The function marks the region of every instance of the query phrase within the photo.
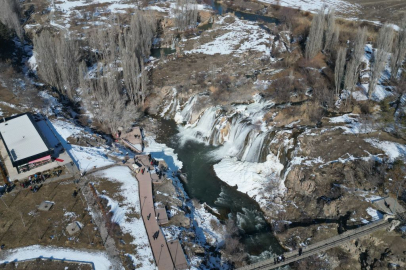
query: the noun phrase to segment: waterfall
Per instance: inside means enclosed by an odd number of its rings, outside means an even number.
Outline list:
[[[186,103],[181,111],[177,111],[175,118],[176,123],[181,124],[185,122],[187,123],[191,121],[192,116],[193,112],[193,107],[196,103],[198,101],[198,97],[200,97],[196,95],[191,97],[190,97]]]
[[[172,95],[170,99],[171,100],[166,100],[164,107],[161,113],[160,114],[161,117],[170,117],[174,115],[179,109],[180,111],[180,106],[179,101],[177,97],[177,92],[176,88],[173,88],[172,91]]]
[[[181,132],[182,143],[186,142],[187,140],[191,140],[196,139],[203,142],[208,143],[212,133],[218,112],[219,108],[215,107],[211,107],[207,109],[196,123],[192,125],[187,125],[183,128],[180,128]]]
[[[254,130],[251,133],[249,144],[250,147],[246,147],[246,149],[241,159],[250,162],[256,162],[261,161],[262,151],[263,153],[264,142],[266,138],[269,134],[269,132],[265,132],[259,133]]]
[[[272,102],[264,101],[260,95],[255,95],[251,104],[233,105],[229,113],[222,113],[221,107],[211,107],[205,110],[198,121],[193,124],[188,124],[181,129],[183,143],[188,140],[196,140],[217,146],[221,146],[220,148],[212,152],[212,157],[217,159],[228,156],[236,157],[242,161],[257,162],[261,161],[264,143],[269,133],[269,129],[264,120],[264,116],[267,112],[275,104]],[[197,102],[198,96],[194,96],[188,100],[180,114],[183,120],[190,121],[193,107]]]

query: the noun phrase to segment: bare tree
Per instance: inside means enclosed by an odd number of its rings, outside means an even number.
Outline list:
[[[155,35],[156,29],[156,23],[155,18],[148,13],[138,12],[132,17],[131,21],[130,28],[124,32],[123,38],[119,44],[123,70],[123,75],[128,97],[129,97],[132,102],[137,105],[143,105],[147,94],[147,72],[144,66],[144,59],[149,55],[152,45],[152,40]]]
[[[336,25],[334,29],[334,30],[332,45],[330,49],[332,51],[336,48],[339,43],[340,31],[340,30],[339,26]]]
[[[175,24],[178,29],[182,31],[183,31],[189,28],[195,28],[197,24],[198,14],[197,5],[196,0],[177,0],[176,3],[174,11],[175,20]]]
[[[340,92],[341,88],[341,84],[343,80],[345,63],[346,63],[346,55],[347,49],[342,47],[338,49],[338,52],[335,67],[335,91],[336,89],[335,94],[338,96]]]
[[[351,59],[348,63],[347,65],[345,77],[344,82],[344,90],[345,88],[348,92],[349,90],[349,98],[351,98],[355,83],[356,83],[357,79],[357,66],[356,61],[355,59]]]
[[[389,24],[385,24],[379,31],[377,42],[377,47],[374,54],[374,59],[371,65],[371,72],[369,88],[368,93],[368,97],[370,98],[375,90],[377,84],[379,79],[380,79],[381,75],[385,68],[388,58],[390,49],[392,48],[394,33],[393,28]]]
[[[351,99],[354,88],[358,80],[359,68],[362,62],[362,57],[365,52],[365,45],[367,37],[366,32],[367,34],[367,30],[364,26],[364,28],[358,28],[357,36],[354,43],[354,48],[352,52],[351,61],[348,62],[346,72],[345,74],[344,87],[349,93],[349,100]]]
[[[346,90],[350,91],[350,98],[352,95],[353,89],[357,82],[358,78],[359,68],[361,64],[362,58],[363,54],[364,55],[366,39],[367,38],[366,33],[366,29],[365,27],[363,28],[359,28],[357,34],[354,44],[354,49],[352,53],[352,57],[351,61],[347,64],[347,66],[344,85]]]
[[[362,57],[365,53],[365,46],[367,38],[367,28],[365,27],[361,28],[358,28],[357,35],[355,41],[354,47],[353,56],[352,56],[355,61],[357,68],[361,63]]]
[[[119,126],[126,128],[130,127],[134,120],[140,116],[142,107],[148,94],[148,71],[145,67],[144,63],[149,56],[152,45],[152,41],[156,33],[156,21],[152,14],[144,11],[136,11],[132,18],[129,26],[124,26],[112,18],[110,25],[107,29],[103,26],[88,33],[90,47],[96,52],[97,68],[92,70],[92,76],[87,76],[88,71],[85,64],[81,64],[79,73],[84,77],[79,79],[81,91],[86,97],[83,101],[85,105],[110,132],[115,132]]]
[[[402,22],[401,22],[399,31],[398,35],[395,40],[395,42],[393,48],[393,53],[391,59],[391,74],[392,78],[397,78],[399,70],[405,58],[406,54],[406,18],[403,18]]]
[[[336,29],[335,18],[335,11],[333,8],[329,8],[328,11],[328,13],[326,15],[326,19],[327,23],[325,33],[325,39],[324,50],[327,51],[331,51],[331,50],[334,46],[335,39],[334,37]]]
[[[22,41],[24,33],[20,20],[21,16],[21,12],[20,5],[18,0],[0,0],[0,21],[10,29],[12,29]]]
[[[323,36],[325,20],[325,6],[323,6],[319,11],[313,18],[309,34],[306,45],[305,54],[306,59],[310,59],[316,56],[321,50],[323,46]]]
[[[36,53],[38,68],[38,74],[44,81],[57,89],[61,94],[66,96],[72,100],[76,94],[76,90],[79,82],[78,78],[79,74],[78,64],[81,57],[80,50],[77,41],[60,36],[53,36],[49,31],[45,30],[34,37],[34,49]]]
[[[79,73],[78,64],[80,61],[81,55],[79,47],[77,42],[71,39],[59,37],[56,41],[55,45],[56,47],[56,60],[60,75],[60,82],[64,84],[58,87],[65,89],[63,91],[69,99],[73,100],[76,95],[76,90],[78,86],[79,78],[78,79]]]

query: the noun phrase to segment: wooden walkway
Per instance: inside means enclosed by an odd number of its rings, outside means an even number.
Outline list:
[[[286,261],[274,264],[274,258],[270,259],[257,263],[246,266],[238,269],[244,270],[259,269],[275,269],[294,262],[327,250],[334,247],[338,246],[348,241],[353,240],[358,238],[369,234],[379,230],[382,230],[388,227],[390,223],[386,220],[382,219],[382,220],[377,221],[353,230],[345,232],[343,234],[335,236],[326,240],[313,244],[303,248],[303,252],[301,256],[298,255],[298,251],[294,251],[284,254]]]
[[[137,156],[139,162],[143,165],[136,174],[136,177],[139,183],[139,192],[141,208],[141,213],[148,236],[158,270],[170,270],[177,269],[175,270],[187,269],[189,268],[182,248],[178,240],[167,242],[159,225],[164,224],[168,222],[167,214],[165,209],[155,209],[154,205],[151,174],[147,171],[146,166],[151,169],[154,167],[149,164],[148,156]],[[155,232],[159,232],[158,238],[154,238]],[[127,166],[134,170],[129,162]],[[141,173],[141,169],[145,168],[144,174]]]
[[[145,171],[143,175],[140,171],[136,176],[139,183],[139,192],[141,207],[141,212],[144,223],[149,239],[150,244],[155,260],[157,266],[159,270],[173,270],[174,266],[166,241],[162,231],[161,231],[156,218],[154,205],[152,193],[152,183],[151,179],[150,174]],[[159,232],[158,236],[155,240],[154,235],[157,232]]]

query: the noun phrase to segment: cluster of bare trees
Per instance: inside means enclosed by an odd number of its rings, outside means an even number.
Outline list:
[[[401,67],[406,56],[406,19],[402,21],[398,35],[395,35],[395,32],[389,24],[385,24],[379,31],[376,43],[376,48],[373,53],[371,58],[370,75],[370,80],[368,92],[368,97],[371,97],[384,70],[390,58],[391,75],[393,79],[397,80],[400,67]],[[358,81],[362,59],[367,38],[367,30],[365,27],[358,29],[352,49],[342,48],[338,48],[335,64],[335,77],[336,95],[340,95],[339,94],[343,84],[345,90],[349,91],[349,97],[351,97],[353,91]],[[389,56],[392,51],[392,57]]]
[[[358,29],[356,37],[353,48],[350,52],[350,59],[347,63],[347,48],[342,47],[338,49],[337,54],[335,65],[335,87],[337,97],[340,93],[342,84],[344,81],[344,88],[352,93],[353,89],[356,84],[358,79],[359,69],[364,52],[364,48],[366,43],[367,35],[367,31],[365,27]]]
[[[86,108],[106,127],[113,133],[119,126],[128,127],[138,115],[148,93],[147,89],[148,73],[144,64],[149,55],[156,29],[156,20],[151,14],[138,10],[132,17],[129,26],[123,26],[118,22],[111,19],[109,27],[101,26],[89,32],[87,36],[87,41],[89,49],[87,63],[83,62],[85,53],[78,41],[58,35],[54,35],[45,29],[34,38],[34,50],[36,54],[38,66],[38,74],[44,81],[53,86],[63,95],[72,100],[80,98]],[[94,67],[91,69],[87,68],[90,63]]]
[[[326,8],[324,5],[319,11],[313,18],[305,49],[305,55],[306,59],[310,59],[314,57],[323,49],[326,51],[330,51],[334,48],[338,41],[339,35],[339,29],[336,25],[335,18],[335,13],[334,9],[328,9],[326,14]]]
[[[21,12],[19,2],[18,0],[0,0],[0,19],[1,23],[8,27],[10,29],[14,31],[20,39],[23,39],[23,35],[24,35],[23,29],[21,25]]]
[[[34,37],[34,49],[36,53],[36,58],[38,66],[38,74],[42,80],[56,88],[61,94],[71,99],[73,99],[76,95],[76,90],[78,86],[78,79],[79,75],[78,64],[81,58],[78,42],[74,40],[58,35],[54,35],[48,30],[43,30],[42,32]]]
[[[91,78],[81,80],[80,87],[88,102],[88,107],[97,117],[101,123],[102,123],[112,131],[117,130],[118,126],[128,127],[140,113],[140,106],[142,106],[148,93],[147,83],[148,79],[148,72],[145,68],[144,64],[145,60],[149,55],[156,29],[156,25],[155,18],[148,13],[138,11],[132,16],[130,26],[128,27],[123,27],[113,21],[108,29],[100,28],[89,33],[89,40],[91,48],[98,52],[97,56],[98,66],[94,73],[95,75]],[[82,63],[81,74],[86,74],[86,67]]]
[[[401,22],[399,32],[395,39],[393,46],[390,67],[391,65],[391,76],[396,79],[398,76],[399,71],[400,67],[401,67],[406,55],[406,18],[404,18]]]
[[[195,28],[197,24],[198,17],[198,13],[196,0],[177,0],[176,5],[174,10],[175,20],[175,26],[181,31],[183,31],[189,28]]]

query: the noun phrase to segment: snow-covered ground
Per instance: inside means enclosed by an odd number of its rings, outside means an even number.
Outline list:
[[[116,163],[106,155],[110,152],[106,148],[100,147],[86,147],[82,146],[74,145],[67,143],[67,138],[76,135],[85,136],[84,128],[79,127],[71,122],[65,121],[57,119],[59,120],[53,120],[52,124],[55,129],[55,134],[66,150],[70,155],[73,160],[78,167],[80,171],[85,171],[95,166],[98,168],[114,164]]]
[[[317,11],[323,7],[323,5],[327,5],[327,6],[335,9],[341,13],[354,13],[359,12],[360,6],[356,4],[352,4],[346,1],[342,0],[258,0],[265,3],[274,4],[278,4],[282,6],[298,8],[302,10],[310,11],[314,12]]]
[[[46,247],[37,245],[26,247],[8,250],[7,249],[7,253],[3,253],[1,258],[0,263],[16,261],[15,262],[27,260],[35,259],[39,257],[59,259],[75,261],[88,262],[93,263],[95,270],[108,270],[113,267],[106,254],[102,252],[93,252],[81,250],[75,250],[66,248],[50,247]]]
[[[370,215],[372,217],[372,221],[373,220],[383,219],[383,214],[377,210],[371,207],[368,207],[366,210],[369,216]]]
[[[376,139],[365,139],[365,141],[369,143],[373,146],[384,151],[387,156],[388,156],[390,161],[393,162],[395,159],[400,158],[406,158],[406,145],[388,141],[380,141]]]
[[[248,195],[253,198],[263,207],[265,207],[267,203],[267,199],[264,195],[265,190],[272,178],[276,179],[274,190],[275,194],[283,193],[285,189],[284,182],[279,180],[280,173],[284,167],[279,161],[277,157],[272,154],[269,154],[265,163],[257,163],[238,161],[237,158],[225,158],[218,163],[214,165],[214,170],[219,178],[231,186],[237,186],[239,191]]]
[[[216,24],[221,26],[215,30],[218,31],[227,31],[226,33],[216,37],[213,41],[203,44],[202,44],[195,49],[185,52],[188,53],[201,53],[210,55],[219,54],[227,55],[228,54],[240,54],[247,51],[255,51],[262,52],[267,55],[270,55],[271,47],[270,41],[274,38],[270,35],[256,23],[239,19],[230,15],[226,15],[216,22]],[[236,20],[231,24],[225,23],[225,20],[233,18]],[[204,35],[208,35],[212,30],[208,30]]]
[[[347,125],[337,127],[344,130],[344,134],[352,134],[369,133],[374,131],[371,124],[366,122],[367,121],[363,122],[360,118],[358,114],[346,114],[344,115],[330,118],[329,121],[331,123],[344,123]]]
[[[132,175],[130,170],[128,167],[118,166],[94,173],[97,176],[105,178],[112,182],[116,182],[121,184],[120,191],[114,194],[105,194],[100,196],[108,200],[108,206],[113,214],[112,220],[119,225],[123,233],[129,233],[133,238],[132,244],[137,246],[136,254],[129,254],[133,261],[133,264],[139,269],[144,269],[146,270],[154,268],[154,261],[147,234],[141,216],[139,196],[138,183],[137,179]],[[139,213],[139,218],[134,217],[130,218],[129,216],[135,213]],[[121,197],[120,202],[115,199],[117,195]]]

